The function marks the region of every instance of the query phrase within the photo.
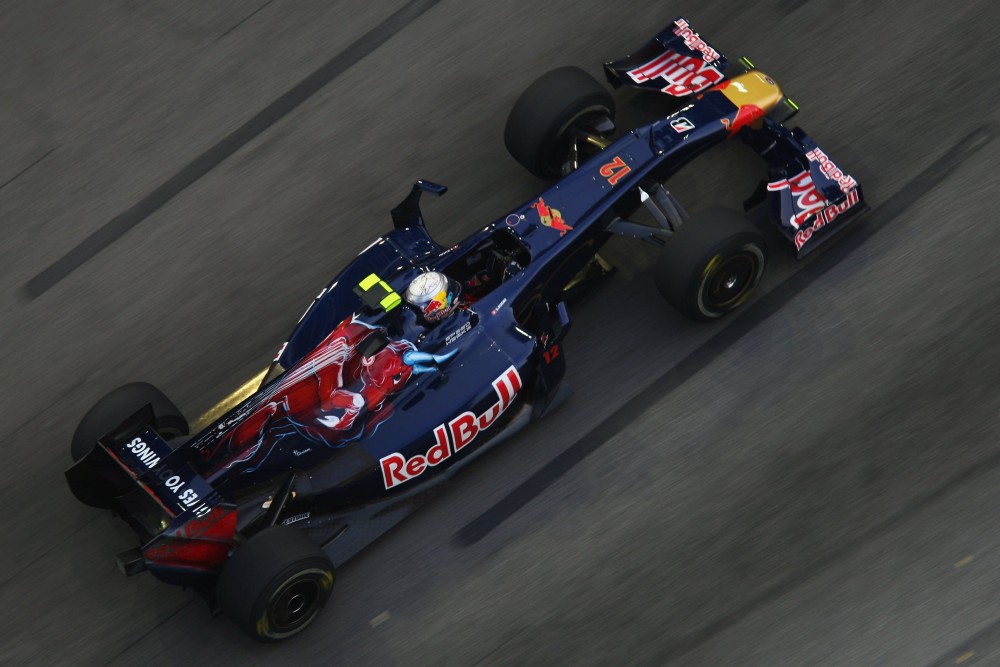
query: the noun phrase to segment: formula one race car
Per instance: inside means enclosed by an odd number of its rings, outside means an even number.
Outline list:
[[[196,589],[256,640],[274,641],[299,633],[314,619],[332,592],[334,569],[411,511],[425,494],[480,453],[551,410],[565,397],[563,340],[570,328],[567,296],[610,273],[596,253],[613,234],[636,238],[661,248],[655,281],[666,300],[691,317],[711,321],[744,303],[760,280],[768,253],[760,231],[739,212],[713,209],[689,216],[662,183],[695,156],[730,137],[739,138],[762,156],[771,175],[749,202],[768,200],[773,222],[799,256],[809,251],[866,209],[860,186],[802,131],[781,125],[797,110],[771,78],[744,61],[731,65],[680,17],[634,54],[604,66],[610,83],[654,90],[682,108],[613,140],[615,106],[610,93],[582,70],[566,66],[543,75],[518,98],[506,125],[505,142],[512,156],[535,175],[558,182],[452,248],[439,245],[428,235],[418,203],[422,192],[443,195],[445,187],[421,180],[391,213],[394,229],[371,244],[319,293],[278,353],[256,391],[188,440],[188,421],[160,391],[142,382],[121,387],[102,399],[85,415],[72,440],[73,467],[65,473],[72,491],[83,503],[112,510],[135,528],[141,546],[117,556],[126,575],[145,570],[164,581]],[[629,218],[644,208],[658,224],[641,224]]]

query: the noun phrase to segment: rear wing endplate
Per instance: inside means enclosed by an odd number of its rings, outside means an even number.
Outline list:
[[[133,523],[138,522],[147,537],[160,533],[168,526],[206,515],[221,501],[219,494],[184,460],[184,456],[174,452],[152,426],[153,415],[151,406],[145,406],[112,432],[99,440],[88,454],[65,473],[71,490],[80,501],[92,506],[124,510]]]

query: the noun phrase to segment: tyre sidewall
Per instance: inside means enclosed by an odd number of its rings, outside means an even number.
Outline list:
[[[693,319],[703,321],[715,320],[745,303],[761,280],[767,261],[767,248],[763,237],[754,225],[737,212],[728,209],[712,208],[694,214],[673,236],[667,239],[655,268],[656,285],[662,296],[681,313]],[[713,267],[718,263],[745,252],[755,261],[754,273],[741,294],[722,307],[706,302],[705,293],[714,274]]]
[[[511,110],[504,129],[504,142],[510,155],[530,172],[543,179],[554,179],[562,175],[558,149],[568,130],[573,127],[584,126],[589,118],[607,117],[613,119],[615,108],[614,99],[604,87],[587,73],[577,67],[562,67],[543,74],[524,91]]]
[[[334,570],[329,559],[322,549],[298,529],[279,525],[264,530],[256,534],[235,550],[223,567],[216,585],[216,599],[223,612],[243,631],[254,639],[263,642],[273,642],[288,638],[306,629],[316,618],[329,598],[334,584]],[[292,628],[283,630],[274,626],[271,613],[282,591],[298,580],[312,578],[319,583],[319,595],[314,609]]]
[[[90,453],[97,441],[119,426],[146,405],[151,405],[154,413],[154,426],[165,439],[186,435],[189,431],[189,426],[183,414],[164,393],[154,386],[143,382],[134,382],[120,387],[105,395],[83,416],[72,437],[70,451],[73,461],[77,462]]]
[[[691,308],[699,317],[707,320],[716,319],[737,308],[747,301],[761,280],[766,262],[766,252],[758,237],[750,233],[723,241],[704,258],[701,276],[692,276],[692,283],[689,288],[691,296]],[[746,253],[754,257],[757,263],[757,269],[748,285],[736,299],[722,308],[716,308],[705,302],[705,293],[709,283],[714,274],[710,269],[715,264],[740,253]]]
[[[330,596],[334,581],[333,574],[328,561],[318,558],[296,562],[288,566],[271,580],[266,588],[260,592],[251,610],[248,629],[258,640],[266,642],[275,642],[292,636],[302,631],[312,623],[322,610]],[[280,593],[294,583],[306,579],[314,580],[319,590],[319,597],[312,611],[292,628],[286,631],[272,626],[272,608],[280,599]]]

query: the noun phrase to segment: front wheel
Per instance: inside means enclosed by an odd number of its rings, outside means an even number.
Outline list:
[[[742,305],[750,296],[762,277],[766,262],[767,251],[765,241],[756,227],[740,214],[727,209],[713,208],[694,215],[679,228],[676,234],[667,240],[656,267],[656,284],[663,297],[682,313],[696,320],[714,320]]]
[[[280,525],[261,531],[238,548],[224,565],[216,587],[217,600],[222,610],[240,629],[258,641],[273,642],[288,638],[304,630],[317,616],[330,596],[334,581],[334,571],[329,559],[320,547],[299,530]]]
[[[585,71],[575,67],[567,66],[547,72],[530,85],[517,100],[508,117],[504,134],[505,145],[511,156],[530,172],[543,179],[551,180],[563,176],[568,166],[573,169],[573,162],[582,161],[583,156],[572,157],[571,152],[575,142],[574,132],[582,131],[594,136],[606,134],[614,128],[615,103],[610,93]]]

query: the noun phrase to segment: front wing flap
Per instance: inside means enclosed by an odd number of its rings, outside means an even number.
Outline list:
[[[761,129],[747,129],[739,135],[767,162],[769,176],[765,189],[772,221],[794,246],[799,258],[814,249],[835,232],[846,227],[846,223],[859,217],[868,210],[861,187],[854,177],[847,173],[800,128],[789,129],[769,119],[765,119]]]
[[[616,88],[623,85],[661,92],[674,97],[685,97],[704,90],[722,81],[729,61],[696,33],[683,17],[678,17],[673,23],[666,27],[634,53],[604,65],[606,75],[610,83]]]

